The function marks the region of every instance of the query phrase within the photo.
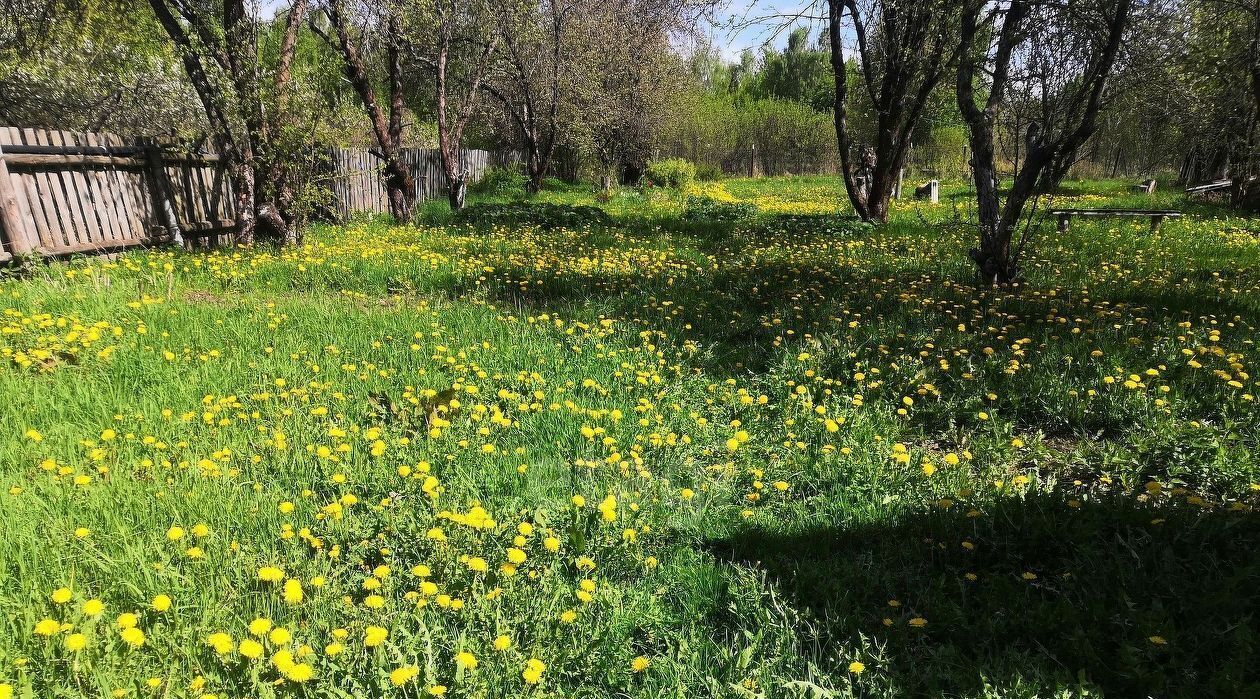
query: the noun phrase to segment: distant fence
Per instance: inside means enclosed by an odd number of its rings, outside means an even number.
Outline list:
[[[59,255],[118,251],[126,248],[174,241],[177,233],[189,247],[211,246],[230,241],[235,221],[232,191],[222,162],[216,155],[179,152],[145,139],[125,140],[115,135],[0,126],[0,263],[25,254]],[[331,149],[329,156],[333,214],[343,217],[358,213],[381,213],[389,211],[377,158],[366,149]],[[402,156],[413,174],[418,201],[445,195],[446,182],[436,149],[403,149]],[[481,178],[488,167],[519,162],[518,154],[470,150],[462,152],[472,182]]]
[[[383,161],[366,148],[332,148],[329,152],[329,162],[332,174],[330,187],[333,195],[333,207],[337,215],[344,217],[360,213],[385,213],[389,211],[387,195],[380,173]],[[413,178],[417,202],[446,196],[447,182],[441,163],[440,152],[436,149],[403,148],[400,152],[400,158],[408,167]],[[519,155],[513,152],[494,152],[482,150],[463,150],[461,162],[468,173],[470,183],[480,180],[489,167],[512,165],[521,161]]]
[[[116,135],[9,127],[0,128],[0,262],[10,259],[16,254],[36,253],[50,255],[111,251],[173,239],[176,227],[188,241],[227,235],[234,219],[230,189],[217,157],[173,153],[145,140],[125,141]]]

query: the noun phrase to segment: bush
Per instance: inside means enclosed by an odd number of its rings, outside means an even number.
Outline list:
[[[685,221],[714,221],[733,222],[750,218],[757,213],[757,207],[752,204],[740,202],[723,202],[704,196],[688,196],[681,217]]]
[[[544,202],[517,201],[508,203],[478,203],[466,207],[453,216],[454,222],[484,225],[505,224],[533,224],[545,229],[562,228],[580,228],[587,225],[598,226],[610,225],[613,221],[604,210],[591,206],[577,206]]]
[[[499,195],[525,191],[526,176],[516,168],[508,167],[492,167],[487,169],[480,180],[470,184],[468,188],[470,192],[480,194]]]
[[[708,163],[701,163],[696,165],[696,178],[700,181],[718,181],[724,179],[725,174],[719,165]]]
[[[696,177],[696,167],[690,162],[681,158],[670,158],[665,160],[657,161],[648,164],[644,177],[645,181],[651,186],[681,190],[695,181]]]

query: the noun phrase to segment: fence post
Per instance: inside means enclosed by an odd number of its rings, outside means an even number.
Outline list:
[[[15,190],[13,186],[3,153],[3,146],[0,146],[0,227],[3,231],[9,243],[10,249],[14,256],[29,254],[35,247],[31,240],[31,232],[28,232],[24,223]]]
[[[147,143],[145,149],[145,157],[150,176],[153,182],[153,188],[152,192],[155,206],[160,212],[166,227],[169,231],[174,244],[182,247],[185,242],[173,204],[173,199],[168,180],[165,173],[162,151],[160,147],[152,143]]]

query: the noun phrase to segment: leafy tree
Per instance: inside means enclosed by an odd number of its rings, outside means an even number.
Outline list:
[[[408,167],[401,159],[404,111],[402,54],[403,50],[402,21],[399,8],[389,2],[353,8],[344,0],[326,0],[319,8],[332,30],[327,32],[316,20],[310,23],[311,28],[340,53],[344,75],[358,96],[369,122],[374,140],[374,152],[383,162],[382,173],[391,215],[399,222],[409,221],[416,198],[414,183]],[[377,51],[384,66],[385,81],[388,87],[388,117],[382,108],[362,44],[371,36],[377,37],[382,47]]]
[[[969,127],[981,244],[970,252],[983,278],[991,283],[1006,283],[1018,280],[1020,259],[1030,226],[1018,242],[1013,239],[1027,203],[1035,194],[1057,186],[1097,127],[1097,120],[1108,94],[1107,89],[1131,15],[1134,0],[1084,0],[1064,6],[1016,0],[1005,6],[986,0],[969,0],[962,5],[957,84],[957,103]],[[995,148],[995,124],[1000,110],[1012,107],[1024,114],[1023,159],[1017,161],[1014,181],[1003,202],[998,189]],[[977,96],[977,85],[983,74],[988,76],[985,95]]]
[[[834,123],[846,191],[855,210],[863,220],[886,222],[892,191],[905,160],[912,133],[925,112],[933,92],[946,73],[956,53],[953,24],[957,6],[948,0],[828,0],[828,32],[835,93],[834,100]],[[874,110],[873,144],[857,143],[847,117],[850,104],[844,21],[848,17],[856,39],[856,56],[864,88]]]
[[[189,138],[205,128],[190,85],[183,75],[178,57],[163,37],[161,28],[144,0],[4,0],[0,5],[0,123],[26,127],[44,127],[76,131],[113,131],[129,135],[158,135],[177,130]]]
[[[187,75],[203,107],[210,131],[227,168],[235,199],[237,241],[252,244],[258,231],[277,242],[295,242],[299,236],[297,221],[297,168],[302,158],[286,139],[294,122],[290,121],[292,65],[301,24],[307,11],[307,0],[293,0],[287,11],[281,45],[272,64],[263,65],[259,41],[262,20],[241,0],[225,0],[219,9],[177,0],[149,0],[150,6],[181,58]]]
[[[780,53],[767,49],[764,54],[759,79],[749,86],[749,92],[757,97],[789,100],[807,105],[819,111],[828,111],[834,107],[834,89],[827,51],[810,45],[808,27],[797,27],[789,34],[787,44]]]

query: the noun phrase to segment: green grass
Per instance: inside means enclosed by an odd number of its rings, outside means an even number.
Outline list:
[[[1182,207],[1193,214],[1149,235],[1145,220],[1080,221],[1063,237],[1042,221],[1018,289],[978,288],[965,251],[972,244],[963,186],[946,186],[940,205],[898,202],[890,224],[875,228],[835,214],[844,193],[835,178],[805,177],[706,183],[695,193],[756,204],[761,214],[744,222],[684,220],[681,198],[622,190],[603,206],[613,225],[530,223],[456,224],[441,203],[426,205],[419,228],[365,222],[313,229],[304,248],[190,253],[163,250],[46,266],[0,283],[0,612],[0,684],[19,697],[422,697],[444,686],[448,697],[1255,696],[1260,690],[1255,617],[1260,595],[1255,347],[1260,310],[1260,223],[1162,192],[1133,198],[1123,182],[1073,183],[1055,205]],[[239,650],[255,618],[286,628],[293,639],[259,637],[265,655],[253,661]],[[595,204],[588,187],[554,187],[538,200],[569,206]],[[145,643],[131,648],[116,620],[135,611]],[[367,627],[388,629],[384,644],[366,647]],[[206,638],[228,634],[232,650],[220,655]],[[474,198],[489,207],[518,200],[498,193]],[[83,613],[86,600],[105,603],[99,618]],[[476,669],[457,665],[461,651],[476,657]]]

